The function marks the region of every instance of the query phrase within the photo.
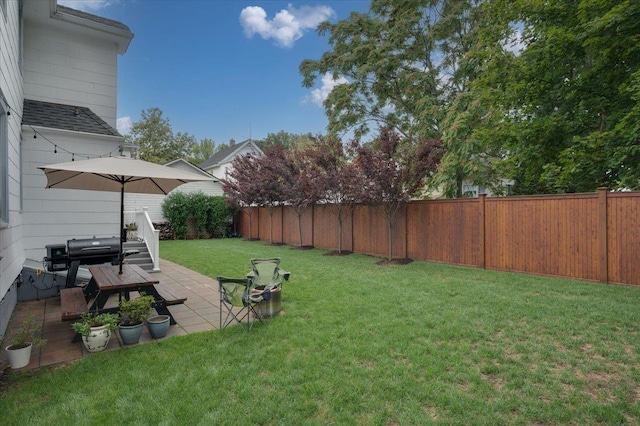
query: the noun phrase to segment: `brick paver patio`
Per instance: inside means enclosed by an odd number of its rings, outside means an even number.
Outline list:
[[[175,289],[177,293],[188,298],[184,304],[168,307],[177,323],[171,326],[164,340],[173,336],[218,329],[219,325],[219,295],[217,281],[169,261],[161,260],[161,272],[152,274],[161,281]],[[43,320],[42,337],[48,341],[42,350],[33,350],[30,364],[27,368],[36,368],[75,360],[91,354],[84,348],[83,342],[71,343],[74,333],[70,326],[71,322],[61,322],[60,297],[53,297],[48,299],[18,302],[9,324],[8,334],[24,320],[32,312],[37,320]],[[120,349],[122,345],[117,332],[112,334],[109,345],[106,350]],[[139,345],[153,340],[145,326]],[[2,350],[0,361],[6,366],[6,351]]]

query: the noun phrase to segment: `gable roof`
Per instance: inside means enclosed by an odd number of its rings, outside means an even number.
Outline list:
[[[218,179],[214,177],[210,174],[204,170],[190,162],[180,157],[179,159],[171,161],[165,164],[165,166],[170,167],[174,167],[180,164],[184,164],[188,166],[194,173],[202,175],[213,179],[214,182],[218,182]]]
[[[22,125],[44,127],[56,129],[122,137],[117,130],[112,127],[98,116],[90,109],[86,107],[68,105],[25,99],[22,120]]]
[[[200,166],[200,168],[205,169],[211,168],[216,166],[225,162],[231,161],[235,155],[237,153],[245,147],[249,145],[256,151],[262,154],[263,152],[253,140],[249,139],[242,142],[237,143],[217,152],[210,157],[204,162]]]

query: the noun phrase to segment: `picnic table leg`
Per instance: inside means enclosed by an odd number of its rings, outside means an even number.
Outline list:
[[[94,301],[89,310],[91,313],[91,311],[95,311],[102,310],[108,300],[111,293],[104,291],[99,291]]]
[[[96,282],[94,278],[92,277],[87,285],[84,289],[84,291],[85,299],[87,303],[99,293],[99,290]]]

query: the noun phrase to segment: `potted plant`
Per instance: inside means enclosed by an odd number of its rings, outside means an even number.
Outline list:
[[[117,314],[107,313],[96,314],[92,313],[86,313],[81,316],[81,321],[72,324],[73,330],[82,336],[82,340],[86,348],[90,352],[99,352],[107,347],[111,334],[116,328],[119,322],[119,318]]]
[[[7,338],[8,346],[6,347],[7,357],[11,368],[16,369],[24,367],[28,365],[30,361],[31,352],[33,347],[41,347],[45,345],[47,341],[40,338],[41,325],[37,323],[32,313],[27,319],[23,321],[19,329]]]
[[[156,315],[147,319],[147,326],[151,335],[151,337],[156,339],[165,337],[169,327],[170,323],[170,319],[169,315]]]
[[[124,344],[134,344],[138,342],[141,336],[145,319],[151,315],[151,307],[155,300],[153,296],[141,292],[138,298],[130,300],[121,300],[120,305],[121,320],[118,327],[122,340]]]
[[[127,235],[127,241],[132,240],[136,240],[138,239],[137,232],[138,228],[137,223],[134,222],[126,225]]]

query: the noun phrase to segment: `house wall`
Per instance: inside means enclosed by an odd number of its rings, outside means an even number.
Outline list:
[[[251,153],[255,152],[255,150],[251,144],[247,144],[236,152],[234,154],[232,158],[230,158],[226,161],[220,163],[216,166],[205,170],[217,178],[222,179],[226,178],[227,170],[231,168],[233,159],[237,156],[245,155]]]
[[[128,212],[142,211],[143,208],[147,208],[150,219],[154,222],[162,222],[166,220],[162,211],[162,204],[167,196],[152,194],[125,194],[125,211]],[[193,182],[182,185],[170,192],[170,194],[177,192],[189,193],[198,192],[202,192],[207,195],[214,196],[222,196],[223,192],[221,183],[216,181],[203,181],[201,182]],[[193,168],[183,167],[176,167],[185,171],[193,172]]]
[[[81,32],[72,25],[61,26],[56,20],[49,19],[45,21],[26,20],[25,24],[24,57],[24,98],[50,102],[84,106],[88,107],[114,128],[116,128],[117,102],[117,57],[115,44]],[[41,1],[45,5],[48,14],[48,2]]]
[[[38,129],[38,138],[34,140],[31,128],[24,128],[23,161],[25,165],[23,173],[24,197],[23,221],[26,225],[23,234],[24,248],[27,258],[40,261],[46,255],[45,246],[49,244],[66,243],[67,239],[117,236],[120,220],[120,194],[113,192],[90,191],[59,189],[46,189],[46,178],[43,171],[36,167],[40,166],[71,161],[71,154],[60,151],[60,146],[71,152],[81,153],[87,157],[75,157],[76,161],[99,156],[117,149],[121,138],[73,132]],[[52,142],[57,144],[59,152],[55,154]]]
[[[5,100],[10,109],[11,115],[6,117],[8,141],[6,158],[0,158],[8,167],[8,196],[9,218],[8,223],[0,225],[0,297],[0,335],[4,334],[11,313],[15,304],[16,297],[15,282],[22,268],[25,258],[22,243],[22,217],[20,209],[20,187],[21,177],[20,144],[22,105],[23,94],[19,50],[20,39],[19,28],[19,3],[14,1],[6,2],[6,20],[0,13],[0,94]]]

